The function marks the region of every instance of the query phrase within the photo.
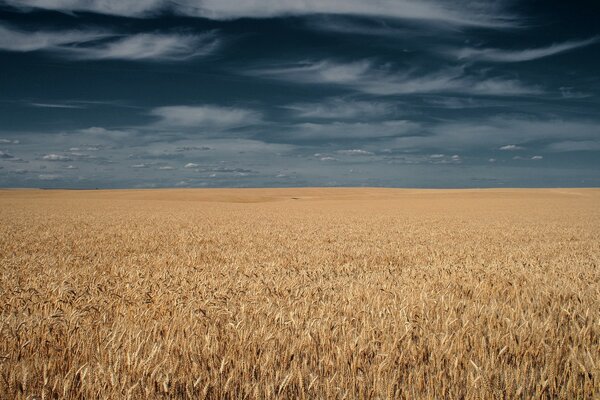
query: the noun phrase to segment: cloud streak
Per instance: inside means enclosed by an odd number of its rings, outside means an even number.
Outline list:
[[[433,93],[457,93],[475,95],[508,96],[538,94],[542,93],[541,89],[524,85],[518,80],[495,77],[490,78],[467,76],[462,68],[454,67],[423,75],[419,75],[409,72],[394,71],[389,65],[377,66],[370,59],[347,63],[342,63],[326,60],[317,62],[305,62],[289,65],[250,70],[246,74],[272,79],[305,84],[324,84],[344,87],[368,94],[375,95],[403,95]]]
[[[394,113],[394,108],[388,103],[373,101],[363,101],[345,100],[341,98],[333,98],[322,102],[316,103],[297,103],[283,107],[290,110],[299,118],[312,119],[343,119],[374,118],[382,117]]]
[[[493,28],[515,26],[515,18],[505,13],[499,2],[473,1],[452,3],[439,0],[373,0],[369,1],[357,0],[257,0],[248,1],[228,0],[179,0],[175,2],[168,0],[138,0],[134,1],[112,0],[5,0],[6,4],[24,11],[35,8],[68,12],[89,12],[139,18],[155,16],[166,12],[179,15],[220,20],[229,20],[241,18],[269,18],[323,14],[375,17],[399,19],[419,20],[461,26],[489,27]]]
[[[142,60],[151,61],[182,61],[195,57],[211,54],[219,47],[220,41],[214,32],[199,34],[169,33],[146,33],[124,34],[115,32],[86,30],[54,31],[43,31],[27,32],[0,25],[0,50],[16,52],[29,52],[44,51],[60,57],[76,60],[123,60],[138,61]],[[34,104],[41,107],[52,107],[47,104]]]
[[[114,36],[114,33],[88,30],[88,31],[77,30],[63,31],[46,31],[28,32],[0,25],[0,50],[18,52],[29,52],[63,48],[67,46],[88,43],[112,36]]]
[[[213,33],[199,35],[191,34],[175,34],[141,33],[127,36],[95,46],[81,47],[63,47],[58,50],[68,57],[80,60],[106,60],[111,59],[136,61],[140,60],[159,61],[182,61],[212,53],[220,43]]]
[[[466,48],[458,50],[452,52],[453,55],[460,60],[468,59],[472,60],[493,62],[508,63],[522,62],[535,60],[567,52],[595,44],[600,41],[600,37],[588,38],[590,39],[575,41],[569,41],[561,43],[556,43],[546,47],[521,50],[482,49]]]

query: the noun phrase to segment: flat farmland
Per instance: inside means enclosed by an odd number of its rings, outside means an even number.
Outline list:
[[[428,399],[592,399],[600,397],[600,189],[488,190],[312,189],[201,189],[96,191],[0,190],[0,397],[8,399],[183,398]]]

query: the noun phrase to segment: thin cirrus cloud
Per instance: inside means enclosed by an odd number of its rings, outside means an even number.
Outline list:
[[[0,25],[0,50],[18,52],[29,52],[53,49],[59,49],[66,46],[82,44],[106,38],[115,34],[105,32],[88,30],[88,31],[77,30],[63,31],[47,31],[27,32]]]
[[[435,93],[457,93],[477,95],[507,96],[539,94],[543,91],[539,87],[526,86],[517,80],[497,77],[490,78],[470,76],[466,75],[463,68],[453,67],[419,76],[409,72],[399,72],[391,70],[390,65],[378,66],[368,60],[345,63],[341,63],[326,60],[315,62],[303,62],[290,65],[256,69],[245,71],[246,74],[271,79],[287,81],[294,83],[326,84],[344,87],[368,94],[375,95],[397,95]]]
[[[219,43],[214,34],[210,33],[198,35],[194,34],[166,34],[142,33],[128,36],[95,46],[81,47],[64,47],[60,49],[66,56],[76,59],[91,60],[113,59],[130,60],[180,61],[212,53],[217,47]]]
[[[482,61],[511,63],[518,62],[522,62],[535,60],[563,53],[595,44],[600,41],[600,37],[596,36],[585,40],[573,41],[569,41],[561,43],[556,43],[546,47],[521,50],[482,49],[466,48],[453,51],[451,53],[459,59],[468,59]]]
[[[151,33],[121,34],[116,32],[85,30],[57,31],[43,31],[27,32],[0,25],[0,51],[25,52],[44,51],[59,56],[75,60],[100,60],[107,59],[120,60],[179,61],[210,54],[218,48],[220,41],[214,32],[199,34],[167,33]]]
[[[347,119],[384,117],[393,113],[394,109],[390,104],[382,102],[372,101],[363,101],[347,100],[339,98],[328,99],[322,102],[308,103],[297,103],[286,106],[284,108],[291,110],[296,117],[308,119]]]
[[[440,0],[306,0],[302,1],[292,0],[254,0],[250,1],[228,0],[179,0],[175,2],[168,0],[138,0],[134,1],[112,0],[5,0],[6,4],[24,11],[31,9],[43,9],[67,12],[89,12],[139,18],[150,17],[166,12],[179,15],[220,20],[229,20],[241,18],[267,18],[321,14],[344,15],[419,20],[462,26],[493,27],[513,27],[516,23],[515,18],[503,11],[503,2],[472,1],[452,3]]]
[[[167,129],[193,128],[197,129],[216,130],[225,130],[250,126],[261,123],[262,119],[261,113],[249,109],[208,105],[191,106],[187,105],[182,105],[178,106],[168,106],[156,108],[150,111],[150,115],[160,118],[152,127]]]
[[[84,109],[85,107],[81,105],[62,104],[48,103],[39,103],[31,102],[33,103],[28,103],[29,106],[40,108],[49,108],[68,109]]]
[[[314,18],[307,22],[308,27],[317,31],[331,32],[345,34],[372,36],[379,36],[393,38],[413,38],[419,36],[427,36],[436,35],[439,31],[430,29],[430,26],[426,26],[427,29],[403,28],[393,27],[384,21],[378,21],[360,22],[347,18],[335,17]]]
[[[28,11],[32,9],[37,9],[52,10],[70,13],[75,12],[87,12],[112,15],[132,17],[138,17],[149,16],[155,14],[165,7],[168,1],[162,0],[137,0],[133,1],[115,0],[88,0],[84,1],[78,0],[4,0],[4,3],[17,9],[24,11]]]

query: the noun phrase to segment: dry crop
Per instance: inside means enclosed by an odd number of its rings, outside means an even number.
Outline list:
[[[9,399],[96,398],[296,398],[492,399],[537,398],[590,399],[600,397],[600,190],[488,190],[440,191],[364,189],[69,191],[0,190],[0,397]]]

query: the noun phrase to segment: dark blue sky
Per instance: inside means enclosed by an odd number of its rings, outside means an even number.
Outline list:
[[[600,186],[600,2],[578,1],[365,0],[0,0],[0,187],[176,187],[321,186],[476,187]]]

